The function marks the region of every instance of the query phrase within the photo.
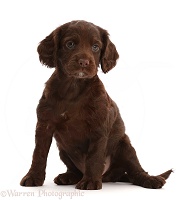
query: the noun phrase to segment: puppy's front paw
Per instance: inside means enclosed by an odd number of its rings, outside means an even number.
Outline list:
[[[142,186],[146,188],[157,189],[162,188],[163,186],[166,182],[164,178],[160,176],[150,176],[146,179],[144,180],[146,181],[144,181]]]
[[[82,180],[77,183],[76,187],[77,189],[86,190],[98,190],[102,188],[102,181],[100,180],[94,180],[90,178],[83,178]]]
[[[29,187],[34,186],[42,186],[44,182],[44,178],[45,180],[44,176],[41,177],[40,175],[40,177],[36,175],[28,174],[27,175],[23,177],[20,183],[21,186],[25,186]]]

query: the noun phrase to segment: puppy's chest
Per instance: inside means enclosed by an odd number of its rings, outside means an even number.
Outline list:
[[[90,106],[86,106],[86,102],[78,101],[69,101],[61,100],[63,101],[58,101],[53,108],[53,117],[55,124],[56,130],[57,130],[63,133],[64,131],[66,135],[70,131],[77,133],[75,134],[80,134],[78,133],[87,129],[87,121],[91,121],[90,120],[92,113],[87,111]]]
[[[65,122],[73,120],[78,118],[79,119],[85,111],[85,109],[83,108],[81,103],[80,102],[76,102],[61,100],[62,101],[57,101],[53,108],[54,117],[55,119],[58,123],[61,122],[65,123]]]
[[[85,107],[82,103],[78,102],[67,102],[59,101],[54,109],[54,116],[53,116],[55,120],[55,132],[54,136],[58,143],[59,147],[65,148],[65,149],[69,147],[67,146],[79,145],[83,144],[83,142],[87,140],[87,135],[90,131],[90,127],[88,123],[87,122],[91,120],[89,120],[89,116]]]

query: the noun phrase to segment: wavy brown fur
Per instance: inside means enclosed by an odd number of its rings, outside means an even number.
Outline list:
[[[91,23],[83,21],[72,21],[57,28],[39,44],[38,50],[40,61],[45,65],[51,68],[55,67],[55,71],[46,83],[45,88],[37,108],[37,116],[38,120],[36,128],[35,146],[31,168],[24,178],[19,182],[23,186],[41,186],[45,179],[45,173],[47,157],[53,137],[55,138],[60,152],[60,157],[67,167],[67,172],[60,174],[53,180],[56,184],[61,185],[76,184],[76,188],[87,190],[94,190],[102,188],[102,182],[108,182],[127,181],[140,186],[148,188],[161,188],[173,170],[170,170],[158,176],[151,176],[143,170],[140,164],[135,151],[131,144],[129,139],[125,132],[125,127],[117,106],[107,93],[102,82],[97,75],[99,64],[105,74],[114,67],[119,56],[115,46],[110,40],[107,31]]]

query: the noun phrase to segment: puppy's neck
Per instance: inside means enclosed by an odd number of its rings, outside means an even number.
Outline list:
[[[87,95],[87,91],[90,91],[91,89],[92,84],[91,83],[96,81],[99,79],[97,75],[92,78],[80,79],[81,78],[69,77],[64,74],[65,73],[60,73],[56,70],[52,75],[50,79],[47,81],[46,86],[46,90],[48,87],[48,91],[52,92],[56,94],[56,98],[60,99],[69,100],[73,100],[77,99],[81,94],[82,96],[85,92]]]

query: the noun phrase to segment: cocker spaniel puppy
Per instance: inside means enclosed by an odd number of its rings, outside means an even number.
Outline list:
[[[151,176],[141,167],[135,151],[130,142],[129,138],[125,133],[125,128],[116,103],[110,98],[97,74],[99,66],[105,74],[114,67],[119,56],[115,46],[110,40],[107,31],[91,23],[84,21],[72,21],[61,26],[56,29],[39,44],[38,48],[39,58],[42,63],[50,68],[55,68],[54,72],[47,82],[41,98],[37,107],[37,117],[36,134],[35,139],[36,145],[34,150],[32,164],[30,170],[20,182],[21,186],[41,186],[45,179],[45,171],[47,158],[53,136],[55,138],[59,149],[61,159],[65,164],[67,168],[66,172],[57,176],[53,181],[59,185],[63,185],[76,184],[76,189],[91,190],[102,189],[102,182],[117,182],[121,181],[128,182],[147,188],[161,188],[173,170],[170,170],[158,176]]]

